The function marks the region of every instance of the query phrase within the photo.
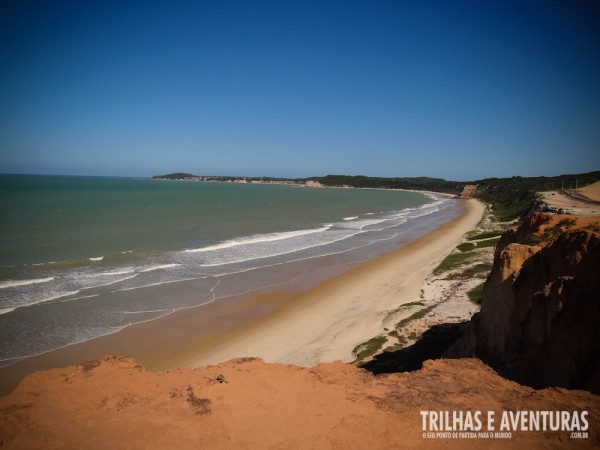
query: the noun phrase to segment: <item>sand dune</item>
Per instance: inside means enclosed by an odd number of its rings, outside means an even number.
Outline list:
[[[596,201],[600,201],[600,181],[580,189],[578,189],[578,192],[592,200]]]

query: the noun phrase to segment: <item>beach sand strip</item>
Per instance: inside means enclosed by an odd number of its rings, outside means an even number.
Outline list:
[[[237,357],[260,357],[267,361],[312,366],[322,362],[339,360],[348,362],[354,359],[352,351],[358,344],[380,333],[389,311],[417,297],[423,282],[437,264],[461,242],[465,234],[474,228],[482,217],[485,207],[480,201],[471,199],[462,201],[464,213],[406,247],[363,263],[304,292],[269,292],[239,298],[223,299],[205,306],[176,312],[160,319],[127,327],[119,332],[29,358],[0,369],[0,396],[10,392],[22,378],[35,371],[67,366],[102,357],[108,354],[133,356],[153,371],[218,363]]]

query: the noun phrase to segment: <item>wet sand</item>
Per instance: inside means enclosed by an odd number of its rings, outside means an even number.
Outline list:
[[[352,351],[357,345],[383,332],[385,318],[390,311],[417,298],[423,282],[433,269],[462,239],[465,234],[476,226],[484,213],[484,205],[476,200],[471,199],[464,201],[465,212],[456,219],[439,227],[424,237],[401,249],[367,262],[323,283],[306,293],[294,297],[275,313],[254,324],[248,326],[200,351],[194,356],[183,361],[183,366],[190,367],[221,362],[234,358],[248,356],[260,357],[268,362],[286,363],[310,367],[319,363],[340,360],[346,362],[354,360]]]
[[[0,395],[6,395],[25,376],[35,371],[66,366],[101,357],[107,354],[125,354],[135,357],[151,370],[166,370],[178,367],[192,367],[224,361],[239,356],[258,356],[269,362],[281,362],[310,366],[321,362],[338,360],[347,361],[352,360],[352,350],[359,343],[379,333],[388,311],[416,296],[422,282],[436,265],[459,243],[465,233],[474,228],[483,214],[484,206],[476,200],[465,200],[463,214],[406,247],[362,264],[328,280],[305,292],[272,292],[220,300],[206,306],[180,311],[157,320],[130,326],[116,333],[39,355],[0,369]]]

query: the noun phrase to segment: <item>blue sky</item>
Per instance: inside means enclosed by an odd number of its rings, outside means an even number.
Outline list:
[[[304,177],[333,173],[378,176],[430,176],[463,181],[491,177],[553,175],[600,170],[600,8],[595,1],[464,1],[257,1],[52,1],[4,0],[0,5],[0,172],[144,176],[179,171],[208,175],[230,175]]]

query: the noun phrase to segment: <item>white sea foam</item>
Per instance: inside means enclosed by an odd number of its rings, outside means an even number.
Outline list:
[[[77,301],[79,300],[97,297],[101,294],[93,294],[91,295],[86,295],[72,298],[58,301],[57,303],[63,303]]]
[[[164,264],[152,265],[140,268],[139,272],[142,273],[150,272],[152,271],[170,268],[180,266],[180,264],[175,263],[172,263],[168,264]]]
[[[149,310],[133,311],[119,311],[119,313],[124,314],[136,314],[153,313],[172,312],[174,312],[172,308],[168,309]]]
[[[359,224],[359,228],[364,230],[367,227],[380,224],[383,223],[388,222],[392,219],[387,218],[385,219],[381,219],[365,220],[361,220]]]
[[[203,252],[217,252],[215,257],[200,262],[199,267],[214,267],[232,264],[237,264],[255,260],[281,256],[331,244],[350,238],[362,233],[383,231],[401,225],[414,218],[430,214],[439,210],[437,206],[443,202],[437,201],[414,208],[407,208],[382,218],[368,218],[359,219],[359,216],[350,216],[335,224],[328,224],[316,229],[260,235],[223,242],[215,245],[198,249],[186,250],[186,252],[198,253]],[[300,238],[318,233],[323,236],[315,239],[291,239]],[[284,245],[277,243],[285,240],[290,240]]]
[[[126,288],[118,289],[114,292],[120,292],[141,289],[168,284],[191,281],[208,278],[203,276],[204,277],[199,277],[185,278],[173,280],[164,281],[152,283]]]
[[[13,287],[29,285],[42,283],[46,283],[54,280],[56,277],[45,277],[47,278],[42,278],[22,280],[7,280],[0,283],[0,289],[5,288],[9,288]]]
[[[25,306],[31,306],[36,304],[43,303],[54,300],[73,295],[75,295],[80,292],[79,290],[75,290],[75,291],[64,292],[58,293],[49,297],[44,298],[37,301],[29,304]]]
[[[23,304],[11,305],[0,310],[0,314],[5,314],[14,310],[22,307],[26,307],[35,306],[35,305],[48,302],[69,296],[74,295],[81,291],[77,290],[75,291],[63,292],[52,295],[48,297],[42,298],[35,301]]]
[[[393,219],[388,217],[386,218],[374,219],[365,219],[355,220],[359,218],[355,216],[354,220],[350,220],[345,222],[340,222],[337,226],[343,229],[350,229],[363,230],[370,225],[374,225],[389,221]]]
[[[403,218],[397,218],[397,219],[386,221],[388,223],[383,226],[376,227],[377,223],[366,226],[362,228],[367,230],[365,231],[370,231],[377,232],[394,228],[407,222],[407,219]]]
[[[344,249],[339,251],[335,251],[321,254],[308,256],[295,259],[292,259],[280,262],[252,267],[246,268],[233,272],[226,272],[214,275],[216,278],[238,274],[272,267],[280,266],[286,264],[309,260],[315,258],[337,255],[367,247],[370,245],[384,241],[394,239],[399,236],[395,234],[387,239],[379,239],[354,247]]]
[[[273,251],[268,254],[257,250],[254,254],[244,254],[242,258],[225,259],[218,262],[200,264],[200,267],[214,267],[232,264],[242,263],[255,260],[268,258],[285,255],[302,251],[312,248],[325,246],[348,239],[364,232],[363,230],[356,230],[353,232],[343,233],[342,235],[336,238],[305,245],[291,247],[280,251]]]
[[[95,262],[102,261],[104,258],[104,256],[99,256],[101,257],[90,257],[89,260]]]
[[[101,276],[108,276],[123,275],[130,274],[135,272],[134,268],[128,267],[130,268],[117,269],[112,271],[102,272],[96,275]]]
[[[131,279],[136,277],[140,274],[139,273],[135,273],[135,274],[128,276],[119,278],[119,279],[107,281],[107,282],[99,284],[95,284],[91,287],[94,288],[102,287],[114,284]]]
[[[330,229],[333,225],[326,225],[319,228],[286,232],[271,233],[265,234],[261,234],[244,238],[230,240],[217,244],[205,247],[194,249],[188,249],[184,252],[194,253],[203,252],[207,252],[245,245],[284,240],[305,235],[324,232]]]

